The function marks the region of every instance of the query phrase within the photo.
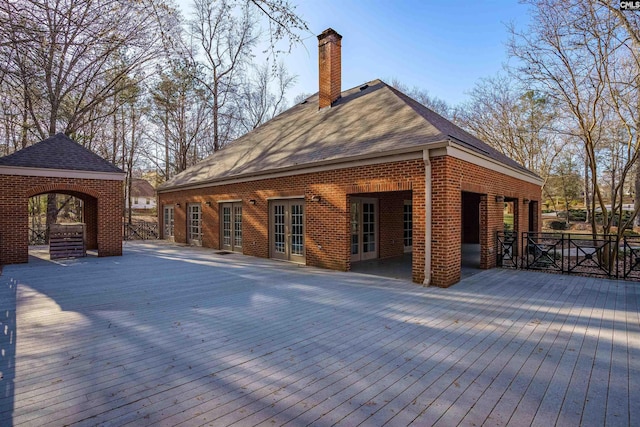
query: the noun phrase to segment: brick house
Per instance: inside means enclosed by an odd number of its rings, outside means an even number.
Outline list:
[[[86,149],[63,134],[59,133],[53,136],[8,156],[0,157],[0,264],[24,263],[28,261],[29,198],[40,194],[57,193],[71,195],[83,201],[83,220],[86,226],[86,249],[97,249],[99,256],[115,256],[122,255],[122,242],[123,182],[125,175],[121,170],[99,156]]]
[[[159,220],[165,237],[180,242],[339,270],[349,270],[355,262],[400,256],[412,251],[412,278],[415,283],[449,286],[460,280],[463,243],[479,244],[481,269],[496,266],[496,232],[502,229],[505,202],[514,208],[514,228],[519,231],[540,230],[541,181],[539,177],[414,100],[378,79],[345,91],[341,89],[341,36],[330,28],[319,36],[319,92],[174,177],[158,188]]]

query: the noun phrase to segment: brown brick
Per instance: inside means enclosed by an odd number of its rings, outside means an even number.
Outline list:
[[[379,199],[379,257],[388,257],[402,254],[402,208],[404,200],[411,199],[413,204],[413,258],[412,275],[415,282],[422,283],[424,279],[425,193],[424,163],[420,160],[371,165],[279,178],[266,179],[230,185],[212,186],[206,188],[159,193],[159,206],[180,203],[181,207],[175,209],[175,241],[186,243],[186,221],[185,208],[188,203],[201,203],[203,207],[203,246],[220,249],[218,201],[240,198],[243,202],[243,254],[269,258],[268,221],[268,200],[280,197],[305,196],[305,241],[307,265],[342,270],[350,269],[350,197],[360,195]],[[496,195],[539,201],[541,196],[540,187],[449,156],[432,158],[432,240],[431,245],[432,285],[449,286],[459,280],[461,259],[461,191],[470,191],[482,194],[481,219],[484,226],[481,230],[481,268],[490,268],[496,265],[495,244],[496,232],[502,228],[503,205],[494,201]],[[524,203],[518,203],[518,231],[526,231],[528,226],[528,209]],[[321,197],[319,203],[310,201],[315,194]],[[537,218],[533,229],[539,229],[540,222]],[[254,206],[247,204],[250,199],[257,200]],[[211,207],[206,206],[205,201],[211,201]]]

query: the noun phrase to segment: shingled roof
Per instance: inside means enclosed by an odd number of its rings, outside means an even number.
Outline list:
[[[150,198],[155,197],[155,190],[149,182],[144,179],[134,179],[132,182],[131,194],[135,197],[146,197]]]
[[[123,171],[98,155],[90,151],[60,132],[55,135],[37,143],[14,153],[0,158],[0,166],[65,170],[114,173],[123,173]]]
[[[329,108],[318,110],[318,94],[313,95],[301,103],[287,110],[268,122],[241,137],[207,158],[177,175],[159,187],[160,190],[212,183],[234,178],[257,177],[262,174],[335,162],[340,162],[355,158],[391,155],[402,151],[419,150],[444,142],[471,150],[531,177],[537,176],[519,164],[416,101],[380,80],[375,80],[364,85],[344,91],[339,99]]]

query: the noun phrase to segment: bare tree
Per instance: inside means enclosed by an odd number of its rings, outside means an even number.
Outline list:
[[[592,212],[597,207],[602,213],[602,232],[612,233],[616,224],[621,221],[624,189],[640,153],[640,141],[638,133],[638,109],[640,82],[637,45],[633,42],[634,37],[620,20],[618,14],[607,5],[584,0],[568,3],[557,0],[529,1],[532,8],[534,24],[526,31],[522,32],[512,29],[513,38],[509,51],[523,63],[520,71],[530,84],[537,87],[556,102],[568,115],[563,131],[581,141],[589,173]],[[611,170],[615,166],[615,178],[612,182],[610,194],[604,192],[600,180],[603,168]],[[603,157],[605,144],[613,147],[614,158]],[[617,228],[617,237],[619,241],[627,223]],[[598,231],[595,215],[591,219],[593,234]]]
[[[448,119],[452,119],[454,110],[447,102],[437,97],[430,95],[427,90],[416,87],[410,88],[405,84],[394,77],[391,81],[391,86],[403,93],[414,99],[435,112]]]
[[[273,64],[276,68],[278,53],[283,52],[278,47],[278,43],[284,40],[288,40],[288,47],[287,52],[289,52],[294,44],[303,42],[299,33],[310,33],[307,23],[295,12],[295,6],[288,0],[249,0],[267,19],[269,43],[269,48],[273,55]]]
[[[155,130],[147,135],[155,144],[146,148],[147,156],[152,162],[160,173],[162,180],[166,180],[175,174],[181,172],[201,159],[204,148],[211,139],[212,129],[212,122],[206,96],[206,90],[194,75],[198,71],[188,63],[172,62],[168,70],[161,71],[158,75],[158,79],[151,88],[151,107],[149,119]],[[160,146],[159,152],[155,149]]]
[[[456,122],[476,136],[496,149],[541,176],[544,180],[543,191],[546,191],[546,183],[552,172],[554,162],[560,152],[569,150],[573,147],[568,141],[559,139],[555,131],[557,110],[547,97],[538,92],[517,86],[514,81],[504,76],[499,75],[495,77],[480,80],[470,92],[470,101],[459,108],[456,114]]]
[[[12,62],[7,78],[16,92],[24,92],[25,103],[36,137],[44,138],[60,131],[71,135],[95,118],[92,112],[127,87],[120,83],[127,77],[144,75],[137,71],[157,56],[159,51],[155,33],[159,25],[147,7],[151,0],[136,2],[121,0],[63,0],[52,2],[37,0],[23,0],[19,2],[3,2],[2,24],[12,53]]]
[[[273,67],[267,61],[261,66],[251,66],[253,72],[245,76],[239,87],[238,93],[235,98],[236,108],[239,114],[238,121],[242,132],[249,132],[282,112],[287,107],[286,100],[287,92],[295,82],[296,78],[289,74],[283,63],[278,64],[276,73],[273,73]]]
[[[257,21],[246,3],[237,4],[231,0],[194,0],[195,15],[191,25],[192,35],[200,45],[204,60],[199,63],[203,71],[200,81],[207,88],[213,123],[213,151],[217,151],[234,137],[237,115],[234,109],[233,97],[237,94],[241,76],[250,58],[251,51],[258,41]],[[192,60],[197,63],[197,57]]]

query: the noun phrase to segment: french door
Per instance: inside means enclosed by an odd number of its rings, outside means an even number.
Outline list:
[[[187,231],[187,243],[193,245],[198,246],[202,246],[202,213],[201,206],[198,202],[193,204],[188,204],[187,207],[188,212]]]
[[[378,235],[377,231],[378,223],[378,204],[377,199],[359,198],[351,198],[351,261],[353,262],[377,258],[378,254]]]
[[[411,253],[413,248],[413,227],[412,200],[404,200],[403,217],[403,233],[404,253]]]
[[[222,249],[232,251],[242,252],[242,205],[239,201],[238,203],[222,203],[220,207],[221,217],[221,245]]]
[[[304,236],[304,201],[301,199],[292,199],[290,200],[275,200],[270,202],[270,249],[271,257],[274,258],[301,263],[305,263]]]
[[[174,206],[164,206],[163,213],[163,237],[165,240],[174,241]]]

